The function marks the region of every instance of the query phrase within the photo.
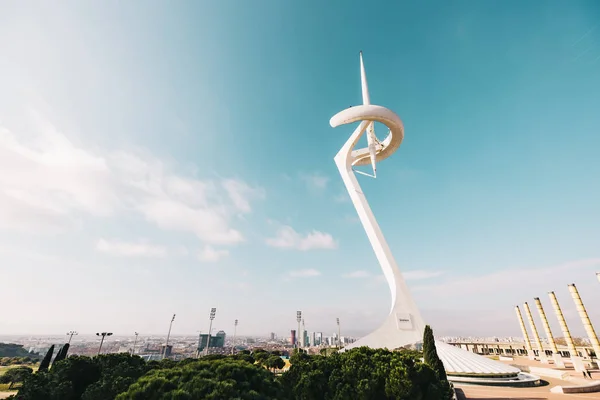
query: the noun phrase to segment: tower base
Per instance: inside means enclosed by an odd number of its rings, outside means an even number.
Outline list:
[[[422,343],[423,333],[423,328],[419,322],[415,323],[411,314],[405,313],[392,312],[380,327],[366,336],[344,347],[343,351],[358,347],[366,346],[372,348],[386,348],[389,350],[393,350],[407,346],[416,345]],[[420,321],[420,316],[416,318]]]
[[[564,368],[565,366],[564,362],[561,355],[557,353],[555,353],[553,354],[554,366],[560,368]]]
[[[585,370],[585,366],[582,357],[574,356],[571,357],[571,362],[573,367],[575,371],[580,372],[584,371]]]

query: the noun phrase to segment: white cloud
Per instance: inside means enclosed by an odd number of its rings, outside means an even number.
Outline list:
[[[216,249],[211,246],[207,245],[198,253],[198,260],[206,262],[216,262],[230,254],[227,250],[220,250]]]
[[[290,271],[288,275],[292,278],[293,278],[316,277],[321,275],[321,272],[315,269],[302,269],[304,270],[300,270]]]
[[[321,190],[326,188],[329,181],[329,178],[320,174],[315,172],[310,174],[300,174],[300,178],[306,183],[309,189],[314,189]]]
[[[564,280],[577,276],[587,268],[600,266],[600,258],[591,258],[572,261],[557,265],[535,268],[507,268],[484,275],[468,276],[463,276],[456,279],[436,284],[415,287],[414,291],[423,291],[441,294],[461,293],[461,296],[475,295],[479,293],[488,293],[491,284],[496,288],[510,287],[510,293],[516,293],[520,291],[535,293],[545,293],[553,289],[557,286],[562,286],[572,282]]]
[[[96,245],[96,250],[115,256],[136,257],[161,258],[167,256],[167,250],[164,246],[152,245],[143,241],[137,243],[114,240],[99,239]]]
[[[286,249],[295,249],[305,251],[316,249],[333,249],[337,248],[337,243],[330,234],[314,230],[305,235],[298,234],[291,226],[283,226],[278,231],[275,237],[266,239],[267,245],[274,247]]]
[[[345,278],[367,278],[371,277],[371,274],[369,272],[361,270],[357,271],[355,271],[347,274],[341,275]]]
[[[231,219],[236,213],[250,213],[252,200],[264,197],[264,191],[252,187],[240,180],[226,179],[219,183],[176,174],[170,166],[148,153],[140,152],[87,150],[70,139],[34,112],[33,119],[36,123],[34,134],[16,133],[0,124],[0,229],[24,231],[38,233],[59,233],[79,227],[83,217],[104,218],[137,213],[161,229],[195,234],[202,242],[213,244],[234,244],[244,240],[242,233],[232,226]]]
[[[249,213],[251,210],[250,199],[255,198],[264,199],[265,195],[263,188],[254,188],[241,181],[232,179],[226,179],[221,183],[238,211],[245,213]]]

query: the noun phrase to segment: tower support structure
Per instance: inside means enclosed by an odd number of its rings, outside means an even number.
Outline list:
[[[335,128],[342,125],[361,122],[334,158],[342,179],[383,272],[391,293],[391,309],[389,315],[380,327],[370,334],[345,347],[344,349],[363,346],[393,349],[422,342],[424,323],[420,313],[411,295],[382,232],[361,188],[356,178],[355,172],[375,178],[376,163],[390,156],[399,148],[404,136],[404,128],[401,120],[394,112],[384,107],[371,104],[362,54],[360,56],[360,69],[363,104],[345,109],[331,118],[330,125]],[[389,130],[387,137],[380,142],[375,136],[374,121],[386,125]],[[366,131],[368,148],[356,149],[358,141]],[[373,176],[354,168],[369,165],[373,166]]]
[[[535,357],[534,354],[529,337],[524,321],[521,314],[519,306],[515,306],[515,309],[517,316],[521,329],[524,339],[528,357],[530,360],[534,360]]]
[[[548,341],[550,347],[552,352],[552,357],[554,361],[554,365],[560,368],[564,368],[564,363],[556,345],[549,323],[545,313],[540,299],[537,296],[534,300],[536,304],[540,318],[546,334]]]
[[[576,349],[565,319],[559,304],[556,296],[554,292],[549,292],[548,294],[560,326],[566,343],[569,350],[571,363],[574,369],[578,372],[584,371],[585,369],[582,358],[579,355]]]
[[[527,316],[529,323],[533,333],[534,338],[538,347],[538,357],[542,363],[548,363],[548,359],[546,355],[537,329],[532,315],[531,311],[527,302],[525,302],[524,305],[525,312]]]
[[[578,313],[584,326],[584,328],[594,350],[596,357],[596,361],[600,356],[600,345],[599,341],[587,312],[584,306],[581,298],[575,284],[569,284],[569,290],[575,303]]]

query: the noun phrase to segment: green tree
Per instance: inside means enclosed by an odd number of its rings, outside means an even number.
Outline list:
[[[432,368],[436,373],[439,379],[443,381],[447,381],[447,377],[445,369],[442,362],[437,353],[433,332],[429,325],[426,325],[424,330],[423,343],[423,352],[424,362]]]
[[[9,385],[8,390],[12,389],[13,385],[16,383],[20,383],[22,382],[33,373],[32,368],[26,367],[14,367],[16,368],[11,368],[7,370],[4,374],[0,376],[0,383],[8,383]]]
[[[264,365],[272,370],[273,374],[274,373],[276,369],[281,369],[285,366],[285,362],[280,356],[276,355],[270,355],[266,360]]]
[[[48,370],[52,357],[54,350],[55,345],[51,345],[45,356],[41,362],[38,371],[39,371],[43,372]]]
[[[53,365],[50,370],[35,374],[30,378],[26,379],[17,395],[17,400],[101,400],[114,399],[119,393],[123,392],[149,370],[149,365],[140,357],[127,354],[109,354],[92,358],[80,356],[71,356]]]
[[[70,344],[66,343],[60,348],[52,363],[52,368],[58,362],[66,358],[67,353],[68,351],[69,345]]]
[[[126,392],[117,396],[116,400],[165,399],[226,399],[253,400],[257,399],[266,400],[285,398],[281,385],[272,374],[262,367],[239,360],[231,357],[209,361],[201,359],[168,369],[155,369],[149,372],[128,388]]]
[[[441,382],[441,387],[440,389],[443,394],[443,398],[451,399],[453,396],[453,390],[448,380],[444,365],[438,355],[433,332],[430,326],[426,325],[423,338],[423,355],[425,364],[429,365],[435,372],[438,378]]]

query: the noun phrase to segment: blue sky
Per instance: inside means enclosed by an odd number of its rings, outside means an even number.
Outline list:
[[[244,6],[238,1],[202,2],[38,2],[35,8],[13,0],[0,4],[0,303],[4,305],[0,333],[60,333],[66,330],[162,333],[174,312],[178,314],[173,333],[193,333],[208,329],[208,309],[218,307],[215,328],[231,331],[234,319],[240,319],[239,334],[284,334],[295,327],[295,310],[304,310],[307,329],[332,333],[339,316],[347,333],[363,333],[375,327],[388,313],[389,294],[373,253],[340,180],[332,158],[350,133],[349,127],[330,129],[329,117],[360,100],[358,51],[363,49],[372,102],[395,110],[405,123],[406,139],[397,153],[378,167],[378,180],[359,179],[424,317],[440,334],[519,335],[513,306],[540,296],[549,310],[546,292],[555,289],[574,333],[583,333],[565,285],[576,282],[595,322],[600,323],[600,285],[593,275],[600,267],[600,187],[597,183],[600,172],[600,5],[593,1],[551,2],[381,2],[370,7],[359,1],[288,2],[260,0]]]

